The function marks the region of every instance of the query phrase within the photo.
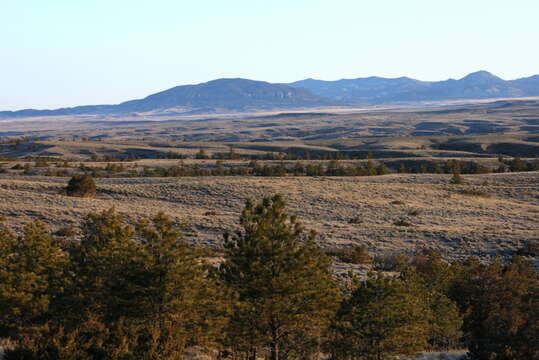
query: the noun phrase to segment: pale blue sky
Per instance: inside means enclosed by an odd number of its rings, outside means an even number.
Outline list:
[[[28,108],[52,108],[85,104],[115,103],[140,97],[178,85],[202,82],[221,77],[239,77],[276,82],[289,82],[309,77],[329,80],[370,76],[400,77],[407,76],[425,80],[458,78],[481,68],[509,80],[539,73],[538,19],[539,1],[533,0],[310,0],[0,0],[0,110]]]

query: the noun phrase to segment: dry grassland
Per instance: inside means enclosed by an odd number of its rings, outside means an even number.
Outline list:
[[[238,217],[246,197],[259,198],[265,195],[280,193],[284,195],[290,211],[297,214],[306,227],[318,231],[320,243],[324,246],[366,244],[371,252],[377,254],[393,251],[412,251],[419,247],[439,248],[449,260],[475,255],[487,260],[496,255],[510,256],[528,239],[539,239],[539,172],[524,173],[473,175],[463,176],[468,185],[449,185],[450,175],[408,175],[400,174],[372,177],[315,178],[311,177],[264,178],[252,177],[170,178],[134,178],[98,179],[98,194],[96,199],[71,198],[60,194],[68,179],[40,177],[0,177],[0,215],[17,227],[32,219],[45,220],[54,230],[79,222],[86,214],[114,207],[132,221],[162,211],[187,224],[185,231],[186,238],[200,245],[220,247],[223,232],[238,229]],[[411,226],[395,225],[398,219],[405,219]]]

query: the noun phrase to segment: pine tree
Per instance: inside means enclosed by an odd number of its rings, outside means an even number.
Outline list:
[[[400,279],[387,277],[377,274],[358,286],[351,296],[342,303],[330,332],[331,340],[327,346],[328,353],[335,359],[374,359],[378,360],[393,359],[397,356],[414,355],[427,347],[428,333],[428,321],[425,315],[429,313],[427,302],[408,288],[405,282]]]
[[[459,185],[464,183],[464,181],[462,178],[459,171],[454,171],[453,174],[452,178],[450,179],[450,183],[452,184]]]
[[[238,294],[238,300],[229,331],[231,342],[236,344],[236,349],[253,358],[260,352],[269,351],[271,360],[291,358],[309,350],[316,352],[322,335],[338,304],[339,291],[334,281],[329,267],[330,261],[316,244],[312,235],[305,239],[305,232],[295,216],[289,216],[285,210],[285,201],[278,195],[271,198],[264,198],[261,203],[255,205],[248,200],[239,221],[244,230],[234,235],[225,237],[225,259],[221,267],[221,275],[226,284]]]
[[[537,273],[526,261],[519,257],[514,257],[509,265],[503,265],[499,259],[488,265],[482,264],[476,259],[470,259],[463,265],[452,290],[452,296],[458,304],[464,316],[464,324],[463,329],[468,341],[469,355],[470,359],[485,359],[514,360],[535,359],[539,358],[539,344],[537,337],[539,330],[537,309],[539,308],[539,277]]]
[[[142,261],[132,240],[134,229],[124,224],[122,216],[111,209],[97,214],[89,214],[84,220],[81,227],[83,235],[80,244],[71,250],[71,255],[76,282],[71,299],[71,311],[65,319],[73,325],[76,341],[80,343],[81,351],[89,357],[104,359],[117,359],[128,356],[132,356],[139,329],[136,316],[141,313],[141,309],[134,308],[132,301],[138,294],[137,281],[145,281],[141,276],[143,272]]]
[[[429,342],[431,350],[444,350],[458,347],[460,339],[462,335],[461,329],[463,321],[456,303],[448,297],[450,288],[453,286],[457,276],[455,267],[443,261],[441,254],[434,250],[424,249],[415,254],[409,266],[403,270],[401,277],[410,284],[410,287],[415,287],[417,293],[425,297],[429,305],[430,310],[429,323]]]
[[[140,358],[171,360],[181,358],[187,345],[214,345],[221,337],[228,318],[227,294],[220,290],[217,277],[213,276],[210,266],[203,262],[198,251],[190,247],[181,238],[180,228],[176,226],[168,216],[160,213],[149,222],[143,220],[138,226],[138,231],[141,236],[141,251],[144,258],[144,275],[145,280],[141,296],[132,300],[142,304],[142,315],[144,319],[144,326],[136,352]]]
[[[73,325],[73,332],[86,358],[107,359],[177,359],[182,357],[188,345],[214,346],[222,335],[227,319],[227,302],[221,299],[229,297],[219,290],[218,277],[202,259],[201,254],[181,240],[181,230],[165,214],[159,214],[150,221],[141,221],[135,229],[125,224],[121,215],[111,209],[98,214],[90,214],[82,225],[83,236],[80,245],[72,250],[73,268],[77,281],[71,306],[73,318],[79,319],[77,325]]]
[[[19,357],[24,354],[28,357],[38,359],[64,359],[55,348],[55,343],[59,341],[59,333],[62,314],[57,311],[65,289],[69,283],[67,272],[68,258],[42,222],[31,222],[26,225],[21,236],[17,237],[0,224],[0,338],[9,338],[13,348],[6,352],[6,356]]]
[[[385,175],[390,173],[390,171],[388,167],[385,164],[381,163],[376,167],[376,171],[377,175]]]
[[[198,153],[195,156],[196,159],[209,159],[209,155],[207,155],[206,151],[203,149],[199,149]]]
[[[373,161],[369,159],[366,164],[365,167],[366,175],[370,176],[377,175],[376,168]]]
[[[31,174],[33,170],[30,163],[27,163],[25,164],[23,170],[24,168],[23,174],[27,174],[25,175]]]
[[[437,278],[440,273],[435,270],[430,275],[417,270],[413,265],[405,268],[402,272],[400,276],[409,291],[413,291],[416,296],[421,297],[424,302],[428,307],[424,314],[424,318],[427,322],[427,337],[429,346],[429,350],[446,350],[452,348],[456,348],[462,335],[461,329],[463,321],[455,302],[448,298],[442,289],[445,288],[443,275],[439,278],[439,282],[433,283],[432,280]],[[423,269],[427,268],[426,265]]]
[[[405,163],[400,163],[398,169],[398,173],[407,173],[408,171],[408,170],[404,164]]]

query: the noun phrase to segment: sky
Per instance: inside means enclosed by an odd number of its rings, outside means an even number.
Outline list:
[[[239,77],[272,82],[290,82],[307,78],[330,80],[373,76],[394,77],[404,76],[431,81],[459,78],[478,70],[487,70],[507,80],[539,74],[538,24],[539,0],[450,0],[164,0],[0,0],[0,110],[14,110],[26,108],[53,108],[90,104],[110,104],[138,98],[179,85],[194,84],[225,77]]]

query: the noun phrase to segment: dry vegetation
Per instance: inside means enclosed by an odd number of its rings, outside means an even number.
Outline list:
[[[523,173],[475,175],[464,176],[467,185],[449,185],[450,175],[392,175],[369,177],[316,178],[311,177],[259,178],[247,177],[98,179],[97,184],[97,195],[95,199],[83,199],[68,197],[61,194],[68,178],[26,177],[12,177],[4,176],[0,178],[0,216],[5,216],[10,223],[21,224],[33,218],[38,218],[59,229],[79,221],[85,214],[114,207],[133,220],[163,211],[188,224],[186,236],[193,242],[218,248],[222,239],[222,232],[236,229],[238,216],[246,197],[259,198],[264,195],[280,193],[287,199],[290,210],[298,215],[304,224],[319,233],[319,242],[327,247],[367,244],[369,252],[376,254],[394,251],[412,251],[419,247],[440,249],[450,259],[462,258],[473,254],[485,259],[498,255],[511,255],[524,245],[526,240],[539,238],[539,174],[535,172]],[[405,220],[410,226],[400,226],[399,220]]]
[[[539,104],[530,100],[394,109],[321,109],[309,112],[196,116],[137,114],[104,117],[94,116],[60,117],[1,120],[3,141],[0,146],[0,215],[18,225],[36,216],[58,229],[67,227],[89,212],[115,207],[133,220],[163,211],[188,224],[187,237],[194,242],[219,247],[223,232],[237,228],[237,218],[245,198],[280,193],[284,195],[290,207],[306,225],[319,233],[319,242],[328,248],[365,245],[372,255],[426,247],[440,249],[451,260],[473,254],[485,259],[498,255],[509,256],[539,237],[539,172],[463,175],[464,185],[450,185],[451,174],[397,174],[363,177],[206,177],[158,178],[159,173],[146,170],[171,168],[179,164],[206,169],[218,166],[244,168],[251,166],[250,158],[277,154],[277,158],[256,161],[258,165],[294,167],[296,163],[316,164],[337,154],[343,155],[342,166],[364,166],[371,155],[377,165],[382,161],[395,173],[400,165],[416,172],[420,166],[452,160],[475,163],[494,172],[507,165],[510,158],[518,156],[537,170],[539,150]],[[97,179],[96,199],[78,199],[61,195],[70,175],[99,169],[97,176],[114,177]],[[34,141],[13,142],[14,136],[33,136]],[[38,167],[36,157],[47,157],[48,164]],[[195,159],[201,148],[210,159]],[[236,158],[219,157],[233,149]],[[300,162],[290,155],[304,156]],[[502,154],[505,165],[497,159]]]

